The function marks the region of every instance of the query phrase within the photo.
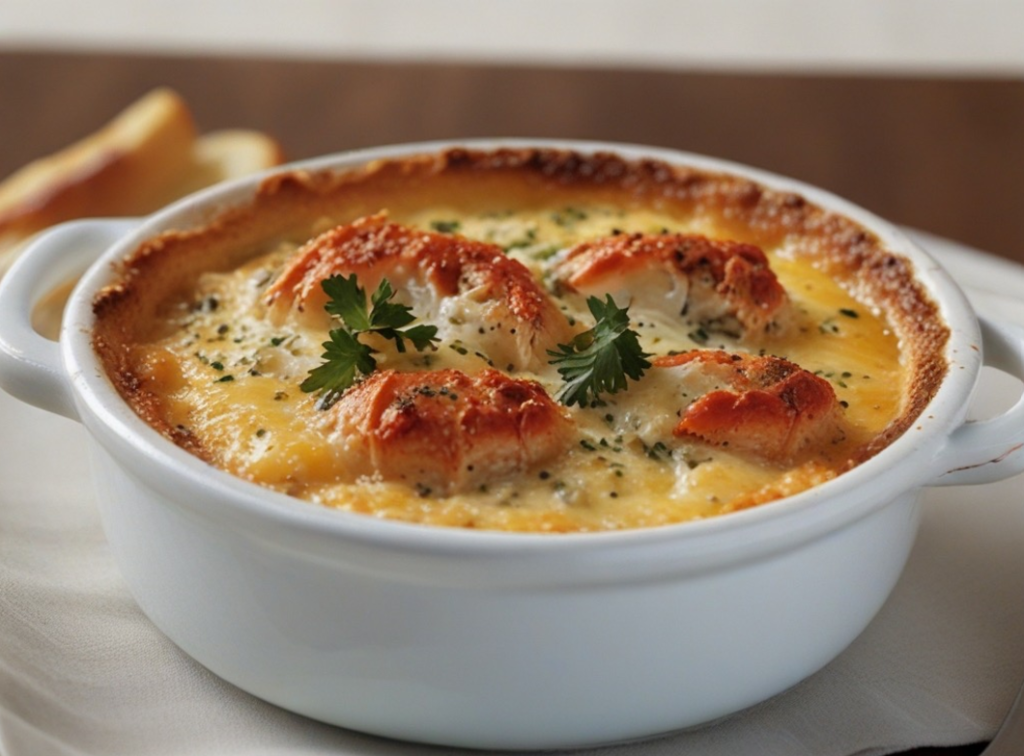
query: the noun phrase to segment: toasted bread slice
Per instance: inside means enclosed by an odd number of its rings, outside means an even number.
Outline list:
[[[181,196],[218,181],[271,167],[282,162],[282,151],[275,140],[258,132],[230,130],[199,136],[191,114],[184,100],[170,89],[156,89],[138,100],[99,130],[58,152],[30,163],[0,183],[0,275],[6,269],[31,235],[53,224],[81,217],[126,216],[146,214]]]
[[[258,172],[281,164],[285,159],[280,145],[275,139],[261,132],[251,130],[229,129],[209,132],[198,137],[193,146],[190,163],[183,181],[161,205],[218,182]]]

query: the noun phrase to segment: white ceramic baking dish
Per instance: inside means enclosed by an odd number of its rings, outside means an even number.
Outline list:
[[[879,235],[894,252],[909,258],[952,332],[947,355],[951,367],[936,396],[911,430],[858,468],[800,495],[719,518],[647,530],[554,536],[472,532],[388,522],[313,506],[219,472],[170,443],[133,414],[105,377],[90,344],[93,295],[112,278],[112,263],[159,230],[187,226],[251,195],[258,177],[207,190],[144,220],[90,220],[57,227],[37,240],[0,284],[0,386],[26,402],[78,420],[90,431],[98,505],[115,558],[142,610],[181,648],[221,677],[268,701],[324,721],[396,738],[460,746],[513,749],[583,746],[638,738],[704,723],[751,706],[797,683],[833,659],[862,631],[886,599],[904,565],[919,523],[918,494],[923,486],[984,483],[1024,471],[1024,401],[989,422],[964,422],[982,363],[1024,377],[1024,334],[1010,327],[978,320],[960,290],[931,258],[890,225],[823,191],[759,171],[689,154],[620,145],[558,142],[551,146],[582,151],[606,150],[743,175],[852,217]],[[53,287],[82,274],[64,315],[59,344],[39,336],[29,324],[32,307]],[[437,150],[450,145],[422,144],[338,155],[304,165],[311,168],[344,168],[378,158]]]

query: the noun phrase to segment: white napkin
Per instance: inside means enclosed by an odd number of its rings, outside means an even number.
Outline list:
[[[9,756],[95,755],[100,756],[219,756],[273,754],[370,754],[414,756],[448,751],[385,740],[317,723],[262,702],[216,678],[176,648],[154,628],[135,605],[111,560],[96,512],[84,450],[86,433],[76,423],[24,406],[0,392],[0,755]],[[795,688],[752,709],[700,730],[600,751],[605,755],[649,756],[758,754],[762,756],[870,756],[926,745],[956,745],[991,738],[1024,678],[1024,506],[1020,478],[993,485],[927,491],[922,529],[905,572],[892,597],[862,636],[833,663]],[[926,236],[924,240],[963,281],[991,292],[976,297],[979,308],[1023,324],[1024,269]],[[997,374],[986,375],[985,405],[975,412],[989,415],[1020,394],[1016,382]]]

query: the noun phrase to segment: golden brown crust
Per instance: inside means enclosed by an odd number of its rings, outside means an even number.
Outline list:
[[[846,438],[842,408],[830,383],[786,360],[776,357],[733,354],[718,350],[697,350],[655,359],[653,364],[659,368],[693,367],[713,376],[726,387],[708,392],[687,407],[674,431],[675,436],[695,438],[712,445],[756,456],[775,464],[789,465],[812,457],[828,459],[830,450]]]
[[[572,423],[564,409],[557,405],[537,382],[511,378],[493,369],[471,376],[456,370],[401,372],[379,371],[347,391],[330,410],[331,422],[344,439],[359,474],[404,482],[426,491],[449,493],[474,489],[521,472],[564,451],[571,439]]]

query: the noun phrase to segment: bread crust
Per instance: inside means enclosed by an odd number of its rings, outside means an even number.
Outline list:
[[[136,102],[103,128],[59,152],[29,164],[0,184],[0,237],[24,237],[50,225],[73,218],[108,216],[112,214],[136,215],[155,209],[171,187],[181,182],[187,172],[196,135],[196,126],[187,106],[181,97],[169,90],[159,89]]]

